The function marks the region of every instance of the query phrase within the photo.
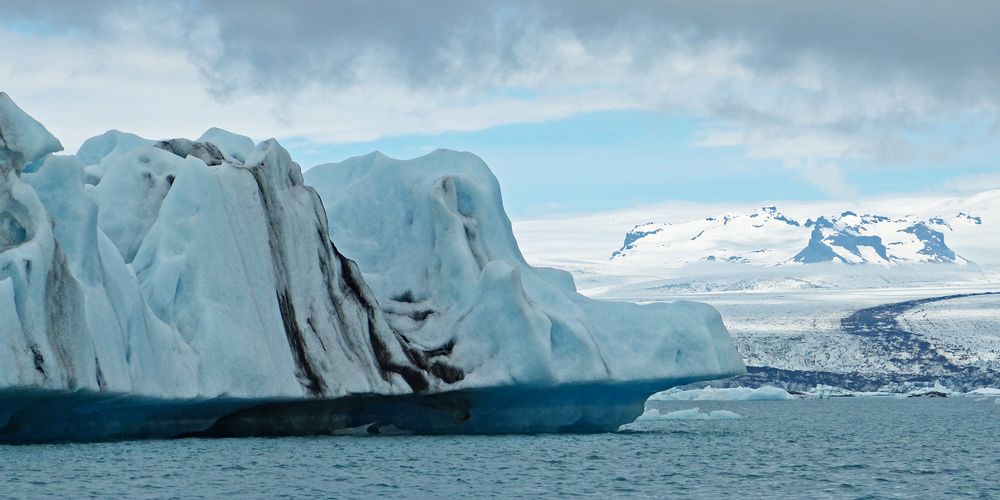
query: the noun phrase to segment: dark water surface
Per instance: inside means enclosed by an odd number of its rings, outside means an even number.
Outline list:
[[[212,439],[19,446],[0,446],[0,497],[280,497],[380,497],[539,496],[753,498],[963,497],[1000,498],[1000,405],[991,398],[964,397],[944,399],[851,398],[824,400],[722,402],[653,402],[663,413],[698,406],[703,411],[727,409],[744,416],[734,420],[661,420],[647,424],[648,432],[579,435],[421,436]]]

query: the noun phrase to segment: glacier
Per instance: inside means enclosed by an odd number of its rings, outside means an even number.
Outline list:
[[[578,294],[569,273],[526,265],[504,213],[498,183],[484,163],[472,154],[441,151],[407,162],[375,154],[303,171],[275,139],[260,142],[216,128],[195,139],[150,140],[114,130],[86,141],[75,155],[62,154],[59,141],[0,92],[0,303],[5,319],[0,325],[0,442],[157,437],[328,433],[357,426],[435,433],[538,432],[612,430],[640,415],[646,396],[675,385],[742,374],[745,367],[716,309],[685,301],[642,305],[591,300]]]

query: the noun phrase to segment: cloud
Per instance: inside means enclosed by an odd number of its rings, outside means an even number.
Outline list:
[[[947,191],[965,194],[977,193],[988,190],[1000,189],[1000,172],[995,173],[988,173],[967,175],[954,177],[945,181],[942,187]]]
[[[356,141],[390,135],[480,129],[507,123],[544,121],[592,111],[624,109],[679,113],[710,121],[704,146],[723,145],[742,148],[753,158],[771,158],[838,194],[850,191],[837,162],[859,159],[875,165],[910,161],[915,155],[934,156],[908,137],[944,122],[974,116],[996,116],[1000,110],[1000,3],[989,0],[956,3],[846,0],[732,2],[719,0],[618,2],[591,0],[476,2],[453,0],[413,2],[217,0],[57,2],[0,1],[0,43],[14,49],[0,65],[0,82],[55,115],[51,107],[81,108],[92,118],[104,112],[139,131],[161,132],[163,122],[192,128],[220,124],[258,136],[302,136],[317,141]],[[66,125],[68,136],[81,136],[75,125]]]

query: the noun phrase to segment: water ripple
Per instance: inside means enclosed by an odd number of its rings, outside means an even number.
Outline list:
[[[157,441],[0,447],[0,491],[5,498],[70,497],[237,497],[241,498],[358,497],[385,496],[411,498],[484,496],[491,497],[672,497],[676,498],[765,497],[771,498],[1000,497],[1000,439],[1000,406],[962,398],[942,400],[853,399],[776,402],[699,402],[703,410],[730,409],[747,417],[739,420],[665,420],[657,431],[592,435],[345,437]],[[662,403],[663,412],[684,409],[683,403]]]

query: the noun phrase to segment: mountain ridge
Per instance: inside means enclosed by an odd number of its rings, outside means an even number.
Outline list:
[[[752,264],[769,266],[829,262],[845,264],[874,264],[886,266],[916,263],[943,263],[965,266],[973,263],[959,254],[946,243],[946,235],[954,231],[957,226],[983,225],[981,216],[960,211],[952,215],[936,215],[929,217],[910,215],[892,217],[874,213],[858,213],[847,210],[837,215],[819,214],[809,217],[803,222],[787,215],[772,205],[741,213],[731,213],[678,223],[652,222],[636,225],[626,233],[622,246],[610,254],[613,262],[629,262],[659,260],[667,264],[689,264],[701,261]]]

